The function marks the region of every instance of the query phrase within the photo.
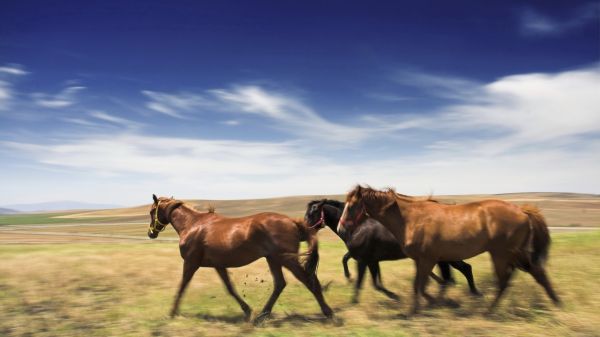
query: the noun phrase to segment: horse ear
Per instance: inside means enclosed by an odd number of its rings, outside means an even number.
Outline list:
[[[362,191],[363,187],[360,185],[358,185],[356,191],[356,196],[359,197],[361,196]]]
[[[156,195],[154,193],[153,196],[154,203],[158,203],[158,199]]]

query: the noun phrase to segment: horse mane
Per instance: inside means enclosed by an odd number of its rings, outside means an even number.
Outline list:
[[[379,190],[374,189],[369,186],[363,186],[357,185],[348,195],[348,200],[358,193],[359,189],[362,198],[366,201],[387,201],[400,200],[409,203],[421,202],[425,201],[428,202],[441,203],[430,195],[425,198],[420,198],[407,195],[396,192],[394,188],[390,187]]]
[[[317,199],[319,200],[314,200],[310,201],[307,205],[307,208],[309,208],[313,206],[315,204],[321,203],[338,208],[343,208],[345,204],[344,202],[332,199]]]

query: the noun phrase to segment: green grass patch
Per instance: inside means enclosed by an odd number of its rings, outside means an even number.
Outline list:
[[[27,225],[50,224],[59,224],[88,223],[111,222],[117,219],[113,217],[97,218],[60,218],[60,216],[73,214],[75,212],[70,212],[68,213],[46,213],[24,214],[4,215],[0,215],[0,226],[7,225]]]

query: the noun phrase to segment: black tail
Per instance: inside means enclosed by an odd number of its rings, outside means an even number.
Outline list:
[[[544,264],[547,259],[551,240],[548,228],[544,217],[536,206],[524,205],[520,208],[528,215],[532,232],[532,241],[531,263],[538,265]]]
[[[308,252],[301,254],[306,257],[303,260],[303,267],[306,272],[311,275],[316,273],[318,265],[319,259],[318,246],[317,229],[312,229],[307,227],[303,220],[294,220],[300,232],[301,236],[301,241],[306,241],[308,245]]]

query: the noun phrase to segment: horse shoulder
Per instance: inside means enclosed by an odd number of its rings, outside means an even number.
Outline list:
[[[187,235],[180,237],[179,245],[180,253],[181,257],[185,259],[195,256],[201,256],[204,248],[205,234],[205,228],[201,227],[195,227],[188,232]]]

